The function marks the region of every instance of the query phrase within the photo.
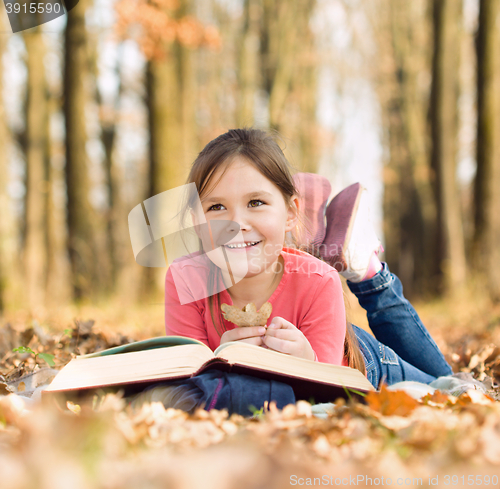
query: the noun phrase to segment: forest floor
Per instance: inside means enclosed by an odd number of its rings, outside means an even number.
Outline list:
[[[0,390],[0,485],[1,489],[116,488],[272,488],[307,485],[371,487],[375,485],[463,487],[475,485],[498,486],[500,469],[500,406],[496,384],[500,382],[500,316],[500,306],[493,306],[481,294],[415,305],[417,310],[455,371],[471,372],[477,378],[491,383],[490,397],[474,391],[455,397],[439,393],[417,402],[404,393],[383,391],[369,396],[364,404],[339,400],[325,419],[314,417],[310,404],[302,401],[281,411],[274,408],[251,419],[218,411],[199,411],[193,416],[152,403],[133,413],[117,395],[109,395],[97,408],[69,404],[67,412],[48,405],[27,406],[16,396]],[[97,307],[64,308],[32,314],[16,313],[0,319],[0,374],[8,380],[34,367],[33,354],[12,351],[15,347],[26,346],[37,352],[54,354],[56,366],[62,366],[77,353],[86,353],[118,344],[164,334],[162,304],[145,304],[140,308],[124,307],[118,303]],[[354,323],[365,328],[367,319],[354,298],[350,295],[348,313]]]

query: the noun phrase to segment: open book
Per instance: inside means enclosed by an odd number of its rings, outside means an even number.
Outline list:
[[[284,382],[292,386],[297,399],[312,399],[316,402],[327,402],[339,397],[347,397],[346,389],[366,392],[374,389],[368,380],[357,370],[347,367],[321,363],[295,357],[241,342],[224,343],[214,351],[199,341],[189,338],[173,336],[166,336],[145,340],[78,357],[69,362],[58,374],[45,392],[67,392],[109,387],[127,387],[134,384],[151,384],[156,382],[181,379],[197,375],[209,369],[216,369]]]

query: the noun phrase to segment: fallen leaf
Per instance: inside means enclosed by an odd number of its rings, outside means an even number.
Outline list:
[[[490,357],[490,356],[494,351],[496,349],[495,345],[486,345],[477,353],[472,356],[467,367],[467,371],[470,371],[477,367],[480,363],[484,363],[485,360]]]
[[[92,329],[95,323],[95,320],[91,319],[89,319],[85,321],[79,320],[75,320],[75,323],[78,329],[78,332],[80,336],[89,335],[92,331]]]
[[[14,392],[13,388],[6,383],[4,382],[0,382],[0,395],[8,395]]]
[[[468,390],[466,394],[470,399],[472,403],[477,404],[485,405],[489,405],[495,401],[489,396],[488,395],[481,392],[480,391],[471,389],[472,390]]]
[[[394,431],[398,431],[406,428],[411,425],[413,421],[410,417],[394,416],[385,416],[381,419],[381,423],[387,428]]]
[[[366,401],[371,409],[385,416],[397,415],[400,416],[406,416],[414,410],[419,404],[416,400],[403,391],[389,391],[384,384],[382,386],[380,392],[369,392],[365,398]]]
[[[452,396],[450,396],[438,390],[437,389],[434,393],[428,394],[422,398],[422,402],[429,405],[434,406],[443,406],[453,402]]]

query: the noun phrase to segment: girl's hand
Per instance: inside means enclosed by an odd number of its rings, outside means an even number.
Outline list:
[[[251,344],[259,346],[263,346],[263,342],[262,338],[266,332],[266,328],[262,326],[257,326],[255,327],[237,327],[231,330],[226,331],[221,337],[220,344],[226,343],[232,341],[240,341]]]
[[[302,358],[311,360],[315,360],[315,353],[305,335],[291,323],[280,317],[274,317],[267,329],[265,336],[263,338],[263,344],[270,349]]]

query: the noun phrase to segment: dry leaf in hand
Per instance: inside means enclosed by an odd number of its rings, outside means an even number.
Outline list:
[[[241,310],[234,306],[229,305],[224,303],[220,306],[223,313],[224,318],[240,327],[261,326],[265,326],[269,317],[270,317],[272,310],[272,303],[266,302],[258,312],[254,303],[249,303]]]

